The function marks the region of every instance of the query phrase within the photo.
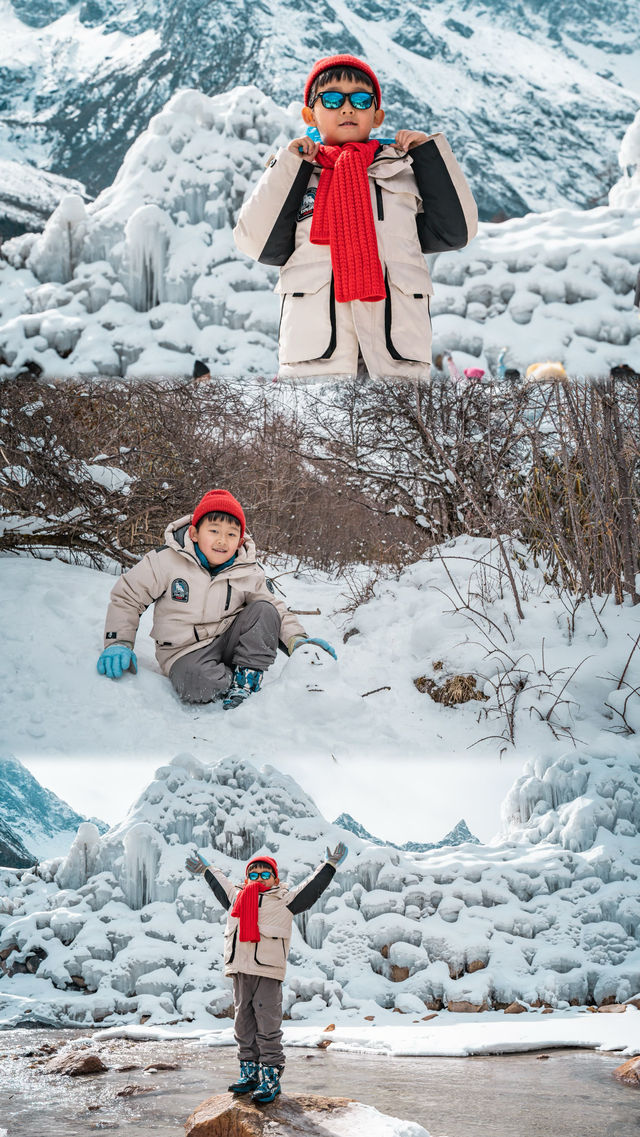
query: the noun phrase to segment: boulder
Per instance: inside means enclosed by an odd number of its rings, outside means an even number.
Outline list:
[[[486,968],[486,963],[478,959],[476,959],[467,964],[467,973],[473,973],[479,970]]]
[[[327,1137],[329,1117],[325,1118],[330,1113],[343,1114],[351,1104],[351,1099],[326,1097],[307,1094],[282,1095],[266,1108],[259,1108],[249,1101],[239,1099],[228,1093],[224,1093],[208,1098],[199,1105],[185,1122],[185,1137],[267,1137],[275,1132],[281,1133],[283,1137]],[[317,1114],[324,1115],[321,1128]]]
[[[504,1010],[504,1014],[515,1014],[526,1013],[527,1008],[520,1003],[516,1001],[514,1001],[507,1006]]]
[[[636,1056],[624,1063],[613,1071],[614,1078],[622,1083],[636,1088],[640,1088],[640,1056]]]
[[[629,1005],[633,1006],[640,1011],[640,993],[630,998],[625,1001],[625,1005],[629,1006]]]
[[[97,1053],[87,1050],[75,1050],[70,1053],[58,1054],[47,1062],[42,1069],[42,1074],[56,1074],[71,1077],[88,1074],[102,1073],[108,1069]]]
[[[486,1010],[489,1008],[485,1000],[481,1005],[462,1000],[457,1001],[453,1000],[448,1002],[447,1008],[450,1012],[459,1013],[478,1013]]]
[[[624,1013],[626,1010],[626,1004],[620,1004],[615,1003],[611,1004],[604,1004],[598,1007],[598,1013]]]

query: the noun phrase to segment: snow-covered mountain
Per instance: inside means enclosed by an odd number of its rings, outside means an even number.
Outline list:
[[[19,836],[0,816],[0,865],[15,868],[25,868],[34,865],[37,859],[35,855],[30,853]]]
[[[342,813],[335,820],[333,824],[353,834],[363,840],[379,845],[391,845],[404,851],[413,852],[422,852],[437,848],[455,846],[466,843],[479,844],[479,840],[470,831],[464,819],[460,820],[448,834],[439,842],[427,843],[409,841],[400,845],[376,837],[371,834],[357,821],[348,813]]]
[[[421,1016],[427,1011],[466,1002],[477,1008],[506,1006],[515,999],[557,1007],[630,998],[640,987],[640,842],[640,763],[617,760],[612,749],[594,758],[575,751],[556,761],[537,761],[518,779],[505,803],[506,837],[488,846],[468,844],[414,855],[368,843],[326,822],[299,784],[270,767],[260,770],[236,757],[208,766],[183,753],[161,769],[122,823],[101,837],[93,824],[82,824],[69,854],[22,874],[0,872],[6,896],[0,918],[0,957],[5,974],[0,981],[0,1017],[6,1024],[38,1021],[63,1025],[190,1020],[199,1028],[212,1027],[232,1006],[231,984],[221,972],[224,914],[205,882],[184,872],[185,856],[196,848],[239,882],[247,859],[264,850],[277,859],[281,878],[296,884],[323,859],[325,845],[347,836],[350,855],[312,911],[296,917],[284,998],[285,1013],[293,1020],[354,1022],[383,1010]]]
[[[278,298],[272,292],[278,270],[248,260],[236,251],[231,231],[244,197],[257,180],[272,149],[292,136],[296,119],[255,88],[240,88],[212,98],[192,90],[176,94],[131,147],[113,184],[87,208],[79,194],[65,196],[41,234],[28,234],[3,243],[0,264],[0,377],[26,372],[61,378],[95,374],[151,377],[191,375],[195,357],[208,361],[213,374],[273,376],[277,368]],[[430,257],[436,292],[433,302],[434,356],[451,350],[460,368],[474,366],[495,371],[501,348],[507,347],[506,365],[521,369],[541,359],[561,360],[572,375],[600,375],[625,362],[640,371],[640,327],[632,301],[640,254],[640,111],[622,140],[620,158],[626,172],[611,191],[611,205],[585,211],[558,210],[481,227],[480,235],[463,251]]]
[[[26,864],[32,864],[34,857],[41,859],[66,852],[75,836],[79,825],[87,821],[54,793],[42,786],[20,761],[13,757],[0,757],[0,820],[28,849]],[[90,819],[100,832],[105,832],[107,828],[105,823],[95,818]],[[24,856],[23,850],[16,848],[17,855]],[[2,862],[14,865],[14,861]]]
[[[177,90],[193,87],[211,96],[250,83],[271,94],[281,108],[300,100],[305,77],[315,59],[345,49],[367,59],[380,75],[389,128],[445,129],[474,184],[484,218],[603,201],[615,163],[616,143],[638,107],[638,53],[640,42],[635,0],[590,0],[584,3],[540,4],[539,0],[506,0],[497,7],[478,0],[386,0],[332,1],[312,9],[296,0],[281,0],[267,7],[236,2],[202,4],[197,0],[159,0],[151,6],[142,0],[1,0],[2,43],[0,47],[0,144],[6,157],[79,180],[94,194],[111,183],[128,147]]]

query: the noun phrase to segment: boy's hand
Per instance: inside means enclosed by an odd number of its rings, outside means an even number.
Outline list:
[[[306,135],[291,141],[286,149],[312,163],[319,149],[319,143],[312,140],[309,136]]]
[[[348,853],[348,847],[342,842],[340,841],[332,853],[327,845],[325,860],[336,868],[344,861]]]
[[[99,673],[113,679],[119,679],[125,670],[131,670],[133,674],[137,674],[137,657],[131,648],[123,644],[113,644],[104,649],[97,662],[97,669]]]
[[[188,871],[195,874],[202,874],[206,868],[210,866],[209,862],[198,853],[193,856],[189,856],[186,860],[185,864]]]
[[[427,140],[426,133],[406,130],[401,130],[396,133],[395,144],[396,148],[405,152]]]
[[[326,640],[315,637],[293,637],[293,642],[290,646],[290,655],[299,647],[305,644],[314,644],[319,646],[337,660],[337,654],[335,650]]]

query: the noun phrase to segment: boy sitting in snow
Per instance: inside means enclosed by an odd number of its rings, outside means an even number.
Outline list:
[[[423,253],[461,248],[471,240],[477,230],[477,211],[472,194],[443,134],[398,130],[393,142],[370,139],[370,133],[384,122],[379,81],[367,63],[348,54],[320,59],[312,69],[305,86],[302,120],[320,134],[322,145],[305,134],[277,153],[241,211],[233,236],[242,252],[263,263],[282,267],[276,291],[282,295],[279,340],[280,377],[356,375],[360,354],[370,376],[430,378],[431,328],[428,299],[433,290]]]
[[[155,604],[152,635],[156,643],[156,658],[181,698],[188,703],[205,703],[222,698],[224,710],[234,707],[260,688],[263,672],[273,663],[280,639],[290,654],[303,643],[315,643],[337,658],[334,649],[324,640],[308,637],[298,620],[275,595],[273,586],[256,560],[255,544],[245,530],[245,515],[239,502],[226,490],[214,489],[205,494],[193,513],[169,524],[165,532],[165,545],[146,554],[137,565],[121,576],[112,591],[105,624],[104,649],[96,665],[101,674],[118,679],[125,670],[138,671],[133,649],[140,616],[151,603]]]
[[[240,1078],[228,1088],[234,1094],[252,1093],[252,1100],[259,1104],[271,1103],[280,1092],[280,1078],[286,1061],[282,1045],[282,989],[292,928],[292,915],[308,910],[329,885],[338,866],[347,856],[347,848],[341,841],[331,853],[327,847],[325,862],[293,891],[279,880],[276,860],[268,856],[256,856],[247,865],[244,884],[238,887],[199,854],[187,859],[186,866],[191,873],[201,873],[228,914],[225,933],[224,974],[233,977],[234,1003],[234,1030],[240,1064]]]

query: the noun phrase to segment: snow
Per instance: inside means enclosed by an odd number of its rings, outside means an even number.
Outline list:
[[[291,607],[322,612],[305,620],[309,630],[337,644],[338,663],[311,645],[276,663],[258,694],[236,711],[181,705],[153,659],[147,612],[136,645],[140,672],[115,682],[96,674],[102,623],[113,575],[76,565],[30,558],[0,558],[6,638],[0,683],[8,713],[2,716],[3,745],[59,790],[68,773],[68,796],[89,813],[111,812],[112,828],[102,836],[91,822],[81,823],[71,850],[30,871],[3,870],[0,946],[9,974],[0,978],[0,1021],[11,1025],[32,1019],[59,1025],[99,1024],[134,1030],[147,1015],[149,1028],[187,1030],[226,1045],[230,1037],[215,1022],[231,1008],[231,989],[221,970],[224,914],[203,881],[185,874],[184,858],[197,847],[236,881],[247,858],[267,849],[278,860],[283,878],[297,883],[323,859],[326,846],[344,838],[350,854],[314,910],[296,918],[284,997],[289,1045],[301,1044],[333,1021],[332,1044],[413,1053],[471,1053],[545,1045],[613,1046],[631,1052],[640,1035],[634,1006],[612,1015],[570,1008],[630,999],[640,991],[640,752],[636,735],[623,735],[612,697],[638,631],[638,611],[628,605],[579,606],[570,630],[562,601],[519,546],[517,578],[526,618],[519,622],[491,541],[466,537],[449,543],[399,575],[378,581],[370,601],[345,614],[341,579],[302,570],[282,578]],[[372,831],[397,842],[439,839],[463,814],[482,841],[415,852],[344,831],[328,820],[347,810]],[[473,673],[490,698],[448,708],[415,688],[415,677],[433,674],[438,682],[459,672]],[[518,680],[512,744],[494,692]],[[466,1017],[445,1009],[459,1001],[490,1009]],[[485,615],[471,622],[459,598],[468,595]],[[513,1019],[500,1009],[518,999],[529,1011]],[[639,686],[636,654],[626,670],[630,690]],[[124,817],[139,781],[142,792]]]
[[[178,91],[131,146],[112,185],[87,207],[78,193],[63,197],[41,234],[28,234],[5,242],[0,267],[0,346],[5,360],[0,375],[12,375],[34,361],[48,378],[100,374],[145,377],[190,375],[195,357],[209,361],[213,374],[273,376],[277,368],[278,299],[272,292],[278,270],[251,262],[236,251],[231,231],[244,198],[261,173],[268,155],[299,131],[297,104],[285,109],[254,87],[239,87],[213,98],[192,90]],[[500,350],[506,347],[506,366],[523,369],[542,358],[560,360],[570,374],[599,375],[624,362],[640,368],[640,329],[632,301],[640,251],[640,192],[636,117],[621,142],[622,179],[611,189],[609,205],[581,211],[561,208],[500,223],[485,223],[468,250],[429,257],[437,289],[433,304],[434,356],[451,350],[461,371],[465,366],[495,371]]]

